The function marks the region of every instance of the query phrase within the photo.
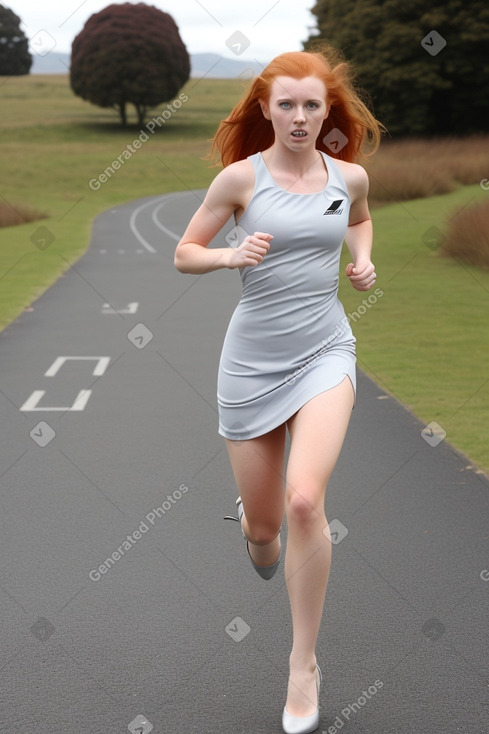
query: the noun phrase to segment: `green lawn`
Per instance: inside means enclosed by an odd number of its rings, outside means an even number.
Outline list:
[[[97,213],[130,200],[166,192],[206,187],[216,173],[203,158],[217,125],[241,95],[244,83],[239,80],[191,80],[184,89],[189,99],[99,190],[93,191],[89,185],[140,134],[137,128],[122,130],[114,112],[93,107],[72,95],[65,76],[0,78],[2,158],[1,202],[26,204],[49,214],[46,219],[0,230],[0,329],[6,326],[84,252],[89,244],[91,223]],[[478,186],[468,186],[446,195],[386,206],[373,212],[375,231],[374,259],[378,275],[377,287],[383,293],[367,306],[361,302],[371,294],[359,294],[343,279],[340,295],[357,336],[359,366],[427,423],[437,420],[447,432],[447,439],[487,472],[489,468],[487,416],[489,412],[489,341],[486,334],[489,309],[489,274],[444,258],[423,242],[424,233],[432,227],[442,228],[454,210],[489,195]],[[46,227],[56,240],[56,248],[38,249],[30,238],[41,227]],[[167,108],[163,104],[155,113]]]
[[[463,188],[450,194],[384,207],[373,212],[375,237],[373,258],[378,276],[376,285],[383,293],[375,303],[358,310],[365,296],[356,292],[346,283],[342,284],[340,295],[347,312],[353,313],[352,326],[357,337],[359,366],[427,423],[437,421],[447,431],[447,440],[465,453],[484,470],[489,470],[489,429],[487,423],[489,412],[489,347],[488,327],[489,305],[489,273],[456,262],[424,244],[422,235],[433,226],[442,229],[449,216],[469,203],[489,196],[478,186]],[[345,252],[343,261],[346,266],[349,258]]]

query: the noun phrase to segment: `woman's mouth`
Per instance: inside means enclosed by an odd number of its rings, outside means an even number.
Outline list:
[[[307,132],[303,130],[295,130],[290,134],[294,137],[299,138],[305,137],[307,136]]]

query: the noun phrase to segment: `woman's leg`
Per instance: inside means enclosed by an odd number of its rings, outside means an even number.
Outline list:
[[[290,601],[293,626],[293,645],[290,657],[290,674],[286,707],[292,716],[309,716],[317,709],[315,647],[320,625],[331,560],[331,545],[324,508],[326,487],[340,453],[353,406],[354,395],[350,378],[345,378],[339,385],[317,396],[304,405],[288,422],[291,442],[286,481],[286,508],[288,532],[285,572]]]
[[[238,490],[242,500],[244,513],[242,524],[243,530],[248,541],[249,552],[254,562],[261,566],[268,566],[276,562],[280,552],[280,541],[278,537],[284,514],[284,461],[286,428],[284,424],[276,429],[260,437],[240,442],[226,440],[229,455]]]

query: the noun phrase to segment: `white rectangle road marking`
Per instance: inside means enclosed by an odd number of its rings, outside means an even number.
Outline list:
[[[109,303],[105,303],[100,311],[105,314],[135,314],[137,311],[139,306],[139,302],[129,302],[125,308],[120,309],[116,309],[112,307]]]
[[[21,407],[19,411],[26,412],[43,411],[54,412],[83,411],[92,393],[92,389],[80,389],[76,398],[71,406],[54,406],[50,405],[40,406],[39,404],[46,392],[45,390],[34,390]],[[104,375],[110,362],[111,357],[103,356],[58,356],[45,373],[44,377],[55,377],[63,365],[68,361],[94,361],[95,365],[91,373],[93,376],[98,377]]]
[[[105,372],[111,359],[110,357],[88,356],[59,356],[45,373],[46,378],[55,376],[64,363],[69,360],[92,361],[96,361],[97,363],[92,373],[93,376],[102,376]]]
[[[46,411],[50,412],[83,411],[91,395],[92,391],[88,389],[81,389],[72,405],[73,406],[39,406],[39,403],[47,391],[43,390],[35,390],[19,410],[25,412]]]

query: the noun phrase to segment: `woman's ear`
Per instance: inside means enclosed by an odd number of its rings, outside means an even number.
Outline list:
[[[270,114],[269,105],[265,100],[259,99],[259,103],[262,111],[262,113],[265,119],[270,120],[271,118]]]

